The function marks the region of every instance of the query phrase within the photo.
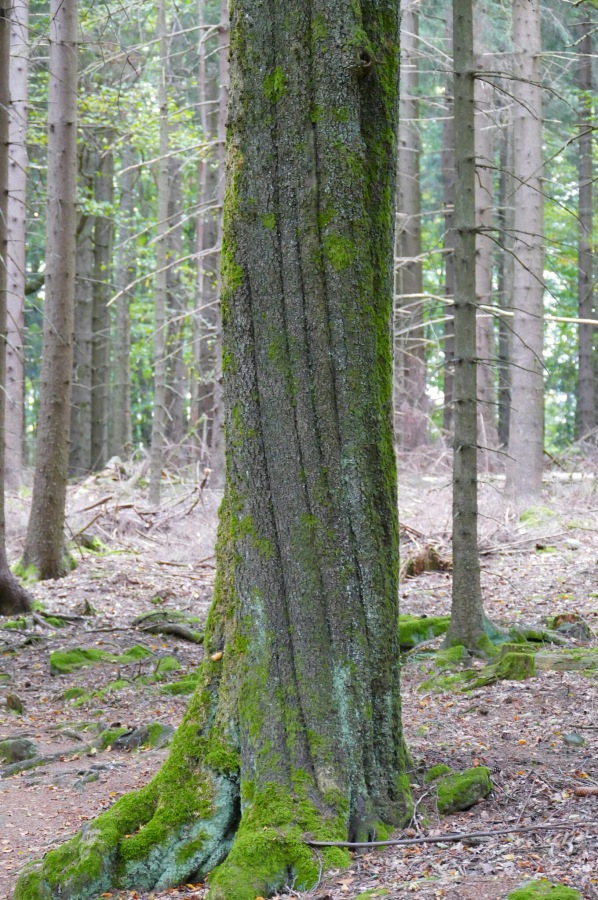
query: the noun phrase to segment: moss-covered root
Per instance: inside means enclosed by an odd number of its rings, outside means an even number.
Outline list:
[[[506,895],[505,900],[581,900],[582,896],[578,891],[574,889],[561,884],[555,884],[544,879],[529,881]]]
[[[219,729],[212,728],[214,705],[210,681],[206,676],[203,689],[197,691],[175,736],[169,757],[160,771],[146,787],[122,798],[65,844],[47,854],[43,860],[28,865],[19,878],[13,900],[90,900],[111,888],[159,889],[190,880],[192,875],[209,871],[219,864],[229,851],[239,817],[238,757]]]
[[[320,866],[312,851],[303,841],[307,832],[316,840],[347,840],[347,817],[340,804],[335,804],[323,815],[308,797],[308,785],[299,780],[290,792],[288,786],[270,783],[252,797],[252,785],[243,785],[242,794],[248,796],[249,803],[244,813],[230,854],[209,879],[210,889],[208,900],[255,900],[256,896],[269,896],[274,892],[292,884],[297,891],[311,888],[318,881]],[[345,867],[350,861],[348,852],[339,848],[327,848],[324,854],[324,867]]]

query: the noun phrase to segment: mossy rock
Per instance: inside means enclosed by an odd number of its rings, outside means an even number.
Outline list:
[[[130,664],[153,655],[151,651],[142,645],[135,645],[122,654],[117,655],[95,648],[76,648],[69,650],[51,651],[50,656],[50,671],[51,675],[70,674],[76,669],[100,663],[107,662],[121,664]]]
[[[505,900],[541,900],[541,898],[549,898],[549,900],[582,900],[582,894],[574,889],[564,885],[552,883],[545,879],[528,881],[505,896]]]
[[[452,774],[453,770],[448,766],[444,764],[440,764],[427,770],[424,776],[424,784],[428,784],[443,776]]]
[[[408,615],[399,615],[399,642],[401,650],[408,650],[412,649],[425,641],[430,640],[447,632],[450,622],[450,616],[423,616],[419,617]]]
[[[439,780],[437,788],[437,803],[439,815],[449,815],[458,811],[467,810],[478,801],[486,796],[492,791],[493,787],[490,777],[490,770],[486,767],[476,767],[465,770],[461,773],[457,773],[446,776]]]
[[[110,728],[101,732],[98,738],[94,741],[94,745],[100,750],[105,750],[109,747],[116,746],[116,743],[119,738],[128,733],[128,729],[124,727],[118,727],[116,728]]]
[[[153,674],[153,680],[158,681],[163,681],[168,677],[169,673],[180,670],[181,666],[177,659],[172,656],[165,656],[159,660]]]
[[[12,738],[0,741],[0,759],[8,763],[16,763],[35,758],[39,755],[39,749],[36,743],[26,738]]]
[[[175,729],[171,726],[156,722],[120,734],[114,742],[115,749],[124,750],[129,750],[138,749],[142,747],[150,747],[155,749],[159,749],[169,744]]]

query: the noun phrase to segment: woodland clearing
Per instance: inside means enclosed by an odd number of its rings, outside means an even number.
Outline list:
[[[179,612],[185,629],[201,631],[210,604],[215,570],[214,549],[218,496],[175,481],[165,488],[163,505],[153,510],[128,471],[114,466],[69,488],[67,525],[75,540],[76,569],[60,581],[40,583],[31,588],[40,610],[22,620],[2,621],[2,694],[0,740],[18,738],[35,743],[34,753],[48,761],[12,775],[4,763],[1,791],[0,897],[10,897],[18,871],[26,861],[57,845],[123,794],[147,781],[160,765],[168,749],[150,746],[152,735],[167,736],[167,730],[136,731],[154,723],[176,727],[183,714],[203,647],[176,634],[155,634],[133,621],[143,614]],[[412,778],[415,813],[411,827],[394,838],[486,831],[557,823],[567,829],[530,831],[461,841],[357,851],[350,869],[325,874],[313,891],[298,893],[289,884],[286,896],[315,900],[408,897],[496,900],[529,878],[542,877],[577,888],[584,898],[598,898],[598,825],[598,772],[598,670],[538,670],[534,677],[519,681],[502,680],[475,690],[458,690],[443,684],[434,653],[442,637],[403,657],[403,724],[414,767]],[[592,460],[585,459],[557,468],[548,472],[542,504],[519,515],[503,503],[501,478],[483,477],[480,492],[480,545],[486,613],[499,625],[544,627],[556,615],[576,617],[593,632],[589,642],[573,637],[566,649],[598,647],[598,489]],[[399,459],[402,560],[433,546],[444,561],[450,559],[450,460],[435,453],[424,458],[413,455]],[[494,785],[493,794],[467,811],[439,818],[431,785],[419,786],[424,770],[442,763],[455,770],[488,765]],[[448,615],[450,609],[451,571],[433,571],[402,580],[400,613],[418,616]],[[14,560],[22,547],[29,504],[25,491],[7,497],[9,557]],[[52,674],[50,653],[78,649],[104,650],[106,656],[63,674]],[[205,898],[206,885],[192,884],[162,892],[112,892],[101,896],[138,899]],[[75,659],[72,655],[52,658],[54,672]],[[94,550],[81,546],[89,532],[94,536]]]

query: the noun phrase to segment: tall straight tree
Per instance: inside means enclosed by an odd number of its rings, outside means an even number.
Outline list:
[[[92,330],[91,441],[91,460],[93,470],[101,469],[107,460],[108,438],[108,419],[110,344],[110,312],[108,304],[112,291],[112,273],[111,269],[114,221],[111,209],[114,191],[113,178],[114,159],[111,144],[114,135],[111,129],[101,129],[99,137],[100,146],[97,170],[94,181],[94,200],[101,205],[100,213],[95,217],[93,250],[94,256]]]
[[[8,249],[8,231],[7,226],[9,162],[9,117],[10,99],[9,80],[10,34],[9,9],[6,2],[0,2],[0,615],[29,610],[30,606],[28,595],[20,586],[9,569],[6,552],[6,529],[4,487],[5,475],[5,428],[6,394],[4,387],[6,383],[7,302],[8,275],[7,271]]]
[[[398,655],[398,522],[392,422],[391,316],[397,121],[399,10],[394,0],[314,0],[271,4],[258,0],[236,0],[231,20],[231,98],[223,268],[224,375],[227,416],[227,486],[220,519],[217,586],[205,638],[206,655],[196,692],[161,772],[141,791],[125,797],[65,845],[29,867],[19,880],[14,900],[91,898],[113,886],[162,887],[211,871],[209,900],[254,900],[292,883],[297,891],[316,884],[322,867],[305,843],[306,831],[316,839],[363,839],[375,834],[377,821],[400,825],[411,816],[401,727]],[[347,852],[331,847],[323,852],[324,866],[347,864]]]
[[[427,443],[428,419],[427,415],[425,346],[423,328],[423,276],[421,254],[421,201],[419,117],[418,0],[407,0],[402,5],[401,36],[401,108],[399,134],[398,164],[401,177],[399,183],[397,229],[397,295],[395,357],[395,400],[397,441],[400,447],[409,450]]]
[[[51,0],[49,41],[48,154],[48,188],[43,344],[36,458],[32,503],[22,563],[25,568],[33,567],[41,579],[60,577],[65,571],[64,525],[68,463],[73,347],[76,229],[78,18],[77,0]]]
[[[11,35],[10,46],[10,112],[9,145],[8,206],[7,214],[8,232],[7,276],[8,280],[7,313],[6,410],[5,428],[6,440],[5,474],[7,486],[16,487],[20,483],[23,460],[24,426],[24,305],[26,278],[25,252],[26,242],[27,135],[28,112],[29,0],[12,0],[10,7]]]
[[[451,620],[446,640],[448,645],[461,644],[471,649],[485,650],[489,642],[485,632],[478,547],[477,410],[476,281],[476,198],[475,194],[476,172],[474,87],[475,79],[472,0],[453,0],[454,103],[455,153],[455,206],[454,219],[455,241],[454,350],[454,453],[453,486],[453,578]]]
[[[511,395],[512,401],[505,491],[516,504],[524,504],[541,494],[543,464],[544,412],[543,355],[543,184],[541,56],[541,15],[540,0],[512,0],[514,59],[513,93],[515,100],[513,111],[514,144],[513,155],[514,191],[514,267],[512,336],[511,349]]]
[[[492,87],[477,77],[474,85],[476,172],[475,190],[476,212],[476,253],[475,260],[476,296],[478,307],[477,336],[477,353],[478,357],[477,378],[478,419],[479,444],[481,449],[478,460],[481,468],[487,468],[493,464],[493,453],[498,445],[497,418],[497,401],[495,383],[495,362],[496,356],[493,319],[481,307],[492,303],[494,242],[491,236],[493,226],[494,148],[495,129],[492,112]]]
[[[133,448],[131,410],[131,383],[130,362],[131,340],[131,319],[130,312],[131,294],[130,283],[134,280],[135,262],[135,247],[133,237],[133,222],[135,198],[134,191],[135,182],[134,173],[135,154],[129,141],[124,140],[121,162],[122,170],[119,176],[120,198],[118,241],[116,272],[117,299],[116,304],[116,323],[114,343],[114,388],[112,394],[113,429],[112,434],[112,452],[124,458],[130,456]]]
[[[166,394],[167,300],[168,280],[167,267],[168,245],[168,220],[170,187],[169,174],[169,127],[168,104],[168,45],[166,0],[158,0],[158,14],[157,27],[160,51],[159,114],[159,131],[158,194],[154,320],[153,348],[154,352],[154,398],[150,458],[150,481],[149,494],[150,502],[156,505],[160,502],[166,423]]]
[[[582,18],[577,27],[578,66],[577,81],[579,96],[579,120],[578,186],[579,209],[578,295],[579,318],[587,321],[596,317],[594,302],[593,253],[593,107],[592,42],[593,23],[588,20],[584,5],[581,9]],[[579,368],[577,410],[577,426],[578,436],[583,438],[593,433],[598,423],[596,371],[595,326],[588,324],[579,324]]]
[[[454,225],[455,191],[455,143],[454,120],[454,77],[447,76],[445,91],[445,107],[442,125],[442,146],[441,155],[443,184],[444,230],[443,248],[445,252],[445,297],[452,302],[455,294],[455,274],[454,251],[455,240]],[[444,329],[443,427],[447,435],[452,435],[454,423],[454,318],[450,314],[446,319]],[[445,50],[448,59],[453,59],[452,19],[452,8],[447,12]]]
[[[222,355],[222,257],[220,257],[220,264],[218,268],[218,295],[220,303],[217,307],[215,367],[213,398],[214,407],[210,454],[210,464],[212,471],[211,481],[214,487],[223,487],[225,477],[224,410]],[[218,207],[222,210],[224,203],[225,169],[225,149],[226,125],[229,90],[229,70],[228,49],[230,41],[229,0],[220,0],[220,14],[219,37],[220,48],[219,61],[218,130],[218,166],[219,178],[217,194]],[[222,243],[222,216],[219,216],[218,235],[218,245]]]

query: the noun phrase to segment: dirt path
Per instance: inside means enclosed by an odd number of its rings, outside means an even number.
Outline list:
[[[108,548],[104,554],[81,552],[78,568],[63,581],[36,586],[34,592],[49,614],[82,616],[60,629],[30,621],[19,631],[2,632],[2,695],[15,694],[24,704],[21,716],[0,705],[0,738],[20,736],[36,743],[40,753],[56,755],[47,765],[0,780],[0,897],[9,898],[22,863],[54,846],[128,790],[146,782],[164,758],[166,749],[108,750],[84,747],[104,725],[131,730],[155,721],[177,727],[187,699],[163,690],[192,671],[202,657],[201,645],[131,629],[135,616],[157,609],[178,610],[205,618],[212,592],[217,497],[206,495],[201,504],[193,493],[179,487],[156,515],[137,494],[109,473],[77,489],[71,494],[69,527],[74,534],[98,516],[90,528]],[[435,693],[420,690],[432,667],[422,656],[406,658],[403,671],[405,733],[415,766],[445,763],[456,769],[483,763],[493,769],[494,793],[469,811],[439,821],[432,801],[417,786],[413,792],[420,805],[411,834],[476,830],[547,822],[570,823],[569,831],[528,833],[468,843],[418,846],[360,853],[349,870],[330,874],[314,891],[284,895],[321,900],[366,897],[497,899],[530,876],[543,876],[575,886],[585,898],[598,898],[598,828],[586,824],[598,821],[598,796],[581,796],[580,789],[598,785],[598,682],[595,674],[543,672],[526,682],[504,682],[468,693]],[[547,615],[578,613],[598,631],[598,502],[592,482],[551,485],[544,506],[518,521],[503,504],[496,484],[487,484],[482,491],[481,545],[485,551],[483,577],[487,612],[499,623],[542,623]],[[450,492],[445,475],[422,478],[416,472],[402,480],[403,557],[433,542],[445,556],[449,553]],[[450,612],[450,573],[437,571],[407,581],[401,588],[402,612],[431,615]],[[61,675],[50,675],[50,651],[80,647],[102,649],[116,658],[138,643],[150,653],[136,662],[108,661]],[[10,551],[17,554],[25,526],[27,501],[11,497]],[[137,895],[141,898],[205,897],[204,886],[190,885],[174,891]],[[177,663],[157,680],[165,656]],[[573,732],[584,741],[578,747],[564,739]],[[134,891],[114,893],[114,897],[137,897]],[[64,699],[76,687],[82,696]]]

